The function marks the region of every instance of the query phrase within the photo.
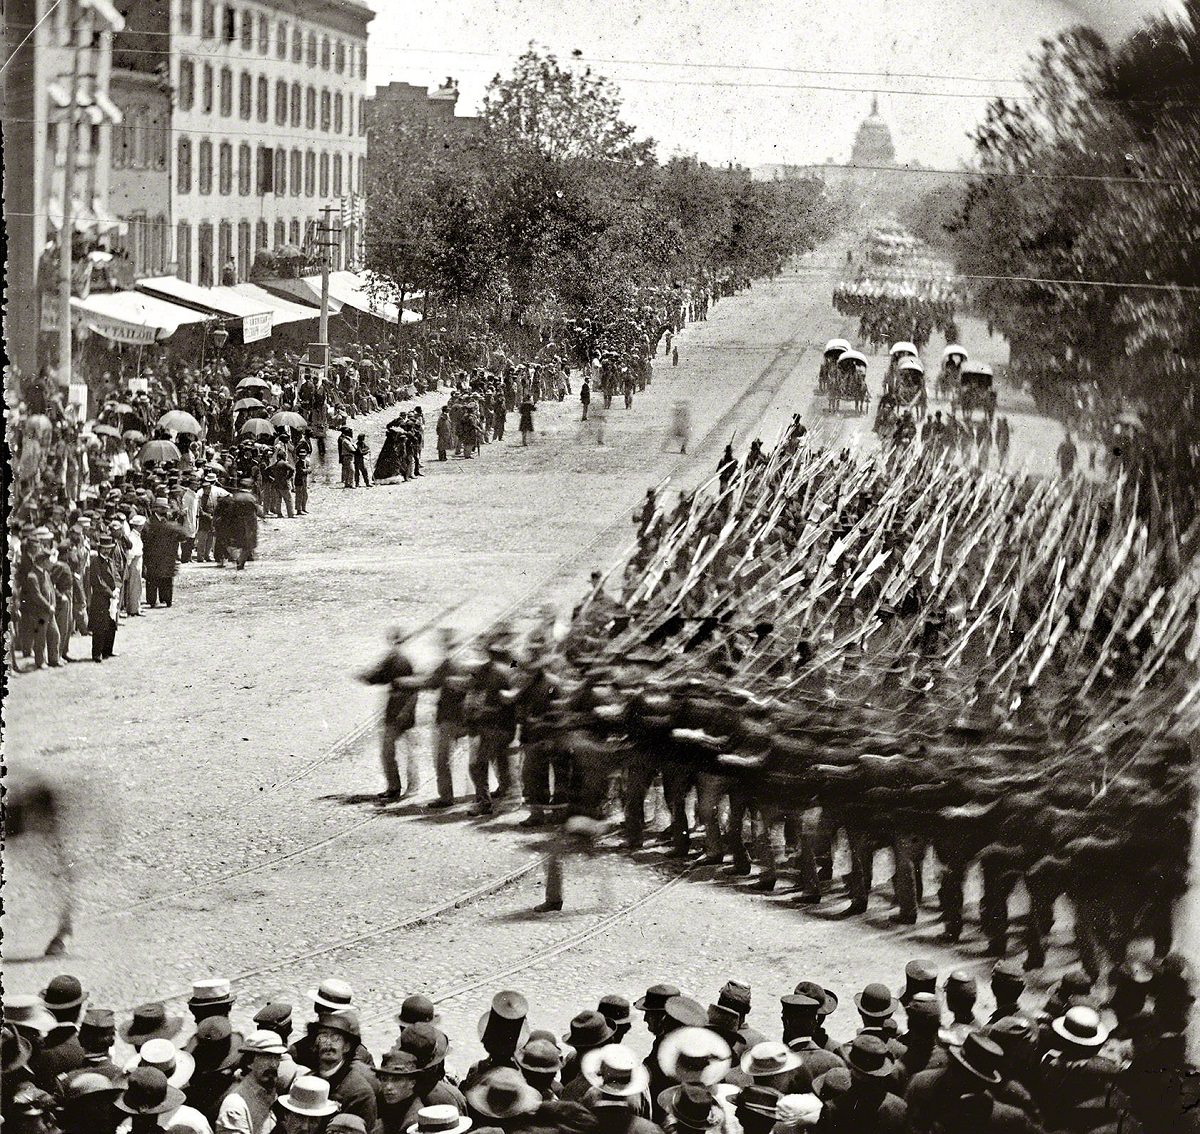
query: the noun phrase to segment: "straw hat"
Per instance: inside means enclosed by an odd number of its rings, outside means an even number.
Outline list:
[[[618,1043],[587,1051],[580,1060],[580,1071],[589,1084],[605,1095],[624,1098],[640,1095],[647,1090],[650,1080],[648,1070],[631,1049]]]
[[[729,1044],[714,1032],[704,1027],[683,1027],[671,1032],[662,1040],[658,1050],[658,1063],[665,1076],[681,1083],[698,1083],[709,1086],[721,1081],[732,1066],[732,1054]]]

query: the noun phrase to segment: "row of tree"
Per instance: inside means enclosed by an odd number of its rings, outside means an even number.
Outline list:
[[[383,115],[370,128],[367,265],[382,296],[395,301],[423,292],[427,302],[544,326],[556,321],[599,318],[633,304],[644,288],[774,274],[792,255],[811,249],[835,230],[840,212],[819,181],[757,182],[743,168],[716,169],[688,157],[657,162],[653,140],[636,138],[634,127],[623,120],[619,94],[609,80],[530,46],[508,77],[497,76],[488,87],[478,131],[447,129],[462,122],[425,126]]]
[[[1200,403],[1197,399],[1200,361],[1200,0],[1187,0],[1180,18],[1160,17],[1113,46],[1088,29],[1075,28],[1042,45],[1022,101],[996,100],[974,135],[974,175],[954,189],[941,188],[905,218],[925,238],[939,237],[950,246],[959,272],[969,276],[974,306],[1012,345],[1012,375],[1029,387],[1045,408],[1081,422],[1106,423],[1138,416],[1144,425],[1140,450],[1189,491],[1200,468]]]

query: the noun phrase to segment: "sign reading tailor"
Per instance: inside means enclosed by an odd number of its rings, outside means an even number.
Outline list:
[[[272,332],[272,314],[270,310],[243,317],[242,321],[243,343],[249,343],[270,337]]]

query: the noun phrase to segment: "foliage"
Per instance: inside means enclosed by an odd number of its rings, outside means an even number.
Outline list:
[[[1003,279],[976,282],[972,288],[975,305],[1013,343],[1013,373],[1024,379],[1043,404],[1089,422],[1101,433],[1123,410],[1136,409],[1146,421],[1144,458],[1173,472],[1181,486],[1195,475],[1200,457],[1200,407],[1197,403],[1197,368],[1200,364],[1200,302],[1194,288],[1200,284],[1200,178],[1200,0],[1187,0],[1183,19],[1159,18],[1111,48],[1087,29],[1075,29],[1044,45],[1029,80],[1030,100],[1019,104],[997,100],[975,134],[976,168],[952,236],[958,270],[977,275],[1077,281],[1081,283],[1033,283]],[[1132,286],[1144,283],[1165,284],[1165,289]]]

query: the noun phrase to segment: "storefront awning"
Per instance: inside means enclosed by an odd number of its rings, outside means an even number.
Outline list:
[[[138,280],[136,290],[166,299],[237,324],[240,328],[243,342],[247,344],[270,337],[274,313],[264,302],[245,298],[231,287],[205,288],[185,282],[172,275]]]
[[[205,321],[204,314],[137,292],[96,292],[83,299],[72,297],[71,305],[81,322],[93,332],[113,341],[126,344],[146,345],[171,336],[181,325]]]
[[[329,296],[341,306],[347,306],[357,311],[373,315],[393,324],[401,321],[401,313],[395,304],[374,300],[369,293],[367,280],[360,275],[347,271],[334,271],[329,274]],[[276,283],[298,285],[299,292],[319,303],[321,294],[321,276],[306,276],[296,280],[271,282],[273,287]],[[420,321],[421,315],[405,308],[402,319],[406,323]],[[289,293],[296,294],[289,288]]]
[[[250,283],[244,283],[233,286],[232,290],[250,300],[268,307],[273,312],[273,326],[320,318],[319,308],[274,295],[258,285]]]

